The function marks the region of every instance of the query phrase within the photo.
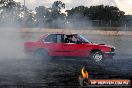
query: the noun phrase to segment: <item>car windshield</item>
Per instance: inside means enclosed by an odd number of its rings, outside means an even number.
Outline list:
[[[78,35],[81,40],[83,40],[83,42],[88,43],[90,43],[90,41],[83,36],[79,34],[80,35]]]

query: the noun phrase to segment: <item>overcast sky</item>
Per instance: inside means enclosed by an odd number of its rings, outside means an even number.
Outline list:
[[[82,5],[87,6],[94,5],[98,5],[102,4],[107,5],[115,5],[119,7],[121,11],[122,10],[123,11],[127,14],[132,14],[132,0],[58,0],[64,2],[66,4],[66,8],[68,9],[78,6]],[[51,7],[51,6],[54,1],[58,1],[56,0],[26,0],[24,1],[26,1],[26,6],[31,9],[34,10],[34,8],[41,5],[49,7]],[[23,5],[23,2],[24,0],[18,0],[14,0],[17,2],[21,2]]]

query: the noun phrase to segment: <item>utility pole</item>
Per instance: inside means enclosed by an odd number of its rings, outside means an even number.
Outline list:
[[[25,0],[24,1],[24,13],[23,24],[25,27],[25,21],[26,13],[26,9]]]
[[[25,10],[26,10],[25,1],[26,0],[24,0],[24,18],[25,16],[26,11]]]
[[[112,25],[111,26],[112,23],[110,19],[110,21],[110,28]]]
[[[127,28],[127,26],[125,22],[125,31]]]

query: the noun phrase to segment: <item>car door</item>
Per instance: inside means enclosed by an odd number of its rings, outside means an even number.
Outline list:
[[[72,40],[76,43],[63,43],[63,56],[74,56],[85,57],[87,53],[86,44],[77,43],[77,41],[79,41],[74,35]],[[64,37],[65,39],[65,36]]]
[[[44,43],[45,41],[45,46],[47,49],[50,56],[62,56],[63,55],[61,51],[62,51],[62,35],[60,34],[53,34],[49,35],[45,38]]]

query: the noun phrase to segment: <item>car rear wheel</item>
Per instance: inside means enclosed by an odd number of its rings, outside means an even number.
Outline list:
[[[102,62],[104,60],[104,56],[102,52],[100,51],[94,51],[93,53],[92,51],[91,58],[92,59],[96,62]]]
[[[36,58],[45,58],[45,59],[49,57],[47,52],[45,52],[47,51],[43,49],[39,49],[35,51],[33,56]]]

